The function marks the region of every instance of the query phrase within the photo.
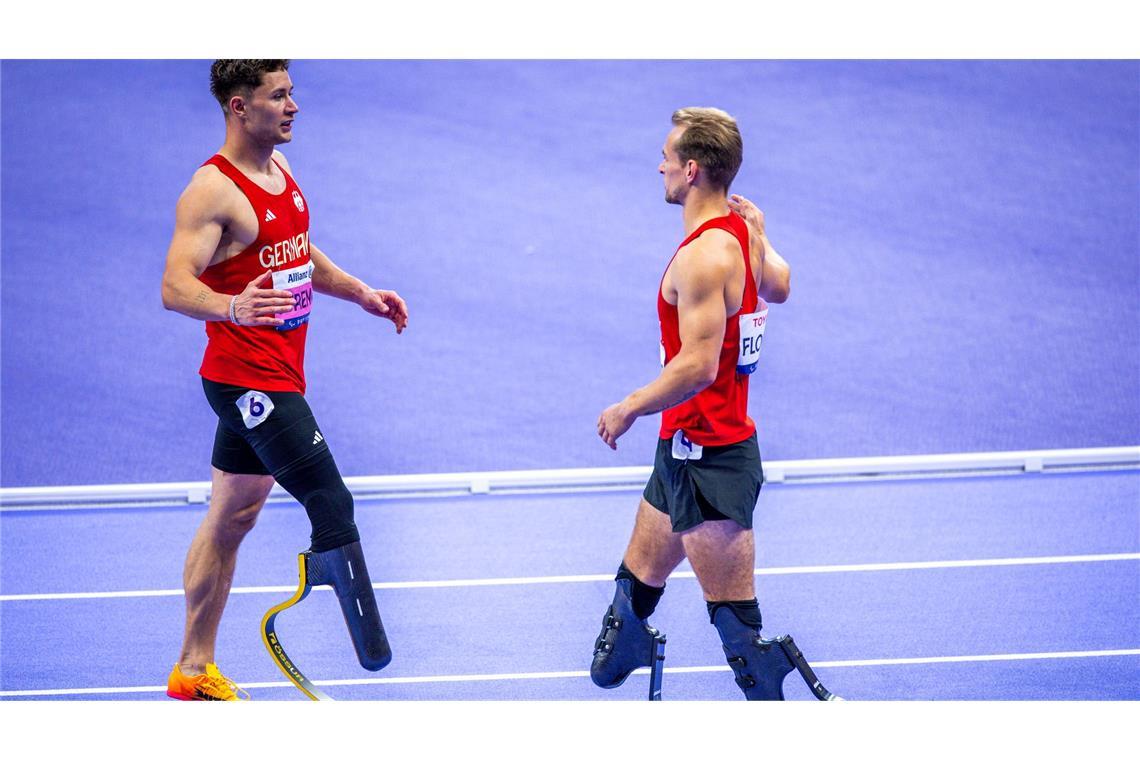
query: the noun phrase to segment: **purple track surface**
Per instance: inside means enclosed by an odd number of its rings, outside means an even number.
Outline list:
[[[751,402],[765,456],[772,459],[1123,445],[1140,440],[1140,86],[1139,62],[525,62],[297,62],[291,68],[301,110],[286,152],[313,210],[313,239],[348,271],[407,297],[412,327],[402,336],[346,303],[317,300],[308,353],[309,399],[345,475],[645,464],[651,456],[655,422],[639,421],[615,455],[595,438],[597,413],[658,371],[654,286],[682,233],[678,208],[665,205],[656,167],[673,108],[716,104],[739,117],[746,160],[733,188],[757,200],[766,211],[772,240],[793,266],[793,297],[773,311]],[[176,200],[195,168],[222,144],[222,117],[207,88],[207,61],[5,61],[0,66],[3,257],[0,485],[17,486],[205,480],[214,421],[195,376],[204,343],[202,324],[161,309],[159,286]]]
[[[1140,550],[1140,475],[1131,472],[766,488],[757,507],[759,591],[767,635],[791,632],[831,689],[851,699],[1140,699],[1140,559],[1061,561],[1093,555],[1136,555]],[[362,502],[357,512],[374,583],[445,582],[438,587],[381,588],[377,596],[397,656],[386,670],[373,675],[358,668],[333,597],[324,589],[278,617],[278,632],[301,669],[317,680],[377,678],[379,682],[327,687],[334,699],[644,699],[646,680],[640,674],[615,691],[596,690],[585,676],[594,637],[612,592],[611,577],[630,527],[638,494],[626,492],[586,495],[501,496]],[[8,599],[3,602],[1,690],[7,698],[75,698],[42,690],[95,689],[80,698],[164,698],[159,685],[177,654],[184,601],[172,595],[89,599]],[[5,595],[178,590],[183,550],[202,515],[196,508],[4,514],[0,520]],[[241,592],[245,588],[284,585],[296,577],[295,560],[281,546],[304,547],[308,525],[296,504],[272,504],[244,546],[218,644],[222,666],[261,699],[298,699],[262,648],[258,630],[262,612],[290,595],[284,591]],[[674,577],[652,622],[669,636],[666,665],[671,668],[726,667],[694,579]],[[665,673],[666,699],[735,699],[740,697],[726,670]],[[843,565],[1051,558],[1043,564],[871,569]],[[1080,657],[883,665],[853,661],[1059,653]],[[810,699],[804,683],[788,678],[788,698]],[[153,687],[149,691],[123,694],[100,691],[111,687]],[[475,579],[506,579],[498,585],[460,586]],[[557,580],[550,576],[598,576],[597,580]],[[441,681],[450,676],[484,677],[488,680]],[[54,557],[51,563],[29,561],[34,556]],[[1121,649],[1133,654],[1093,656]],[[824,564],[831,572],[808,572]]]
[[[408,299],[412,323],[404,336],[346,303],[318,300],[308,336],[308,398],[345,476],[649,464],[657,420],[640,420],[612,453],[595,436],[597,412],[658,372],[654,286],[682,233],[678,208],[665,205],[656,167],[673,108],[716,104],[739,118],[746,160],[733,186],[765,209],[770,236],[793,267],[792,300],[774,308],[750,402],[766,460],[1138,444],[1140,428],[1140,62],[296,61],[291,69],[301,110],[287,154],[313,211],[312,239],[346,270]],[[0,487],[206,480],[214,423],[196,375],[205,341],[201,324],[162,309],[159,286],[177,198],[194,170],[220,146],[224,132],[203,61],[0,61]],[[1140,699],[1140,479],[1135,471],[765,488],[758,507],[758,588],[768,635],[791,632],[832,690],[851,699]],[[638,500],[636,492],[361,501],[356,509],[374,582],[446,582],[377,592],[397,659],[379,675],[357,668],[332,596],[321,590],[279,618],[279,633],[313,679],[379,679],[326,689],[337,699],[644,699],[644,675],[611,692],[594,688],[584,674]],[[201,508],[2,512],[0,523],[0,699],[159,699],[183,626],[182,562]],[[262,650],[259,617],[289,592],[241,590],[293,583],[309,525],[297,504],[271,504],[244,545],[219,640],[220,664],[259,699],[301,699]],[[675,577],[653,621],[669,635],[666,667],[713,669],[665,674],[665,699],[738,699],[694,579]],[[1043,563],[867,570],[844,565],[1047,558]],[[546,582],[464,586],[455,580],[545,578]],[[126,594],[122,597],[31,599],[27,594]],[[804,684],[788,680],[789,698],[809,699]],[[911,657],[968,659],[905,665]]]

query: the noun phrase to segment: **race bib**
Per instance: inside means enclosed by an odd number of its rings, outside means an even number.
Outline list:
[[[314,267],[311,261],[297,267],[273,272],[273,289],[288,290],[292,295],[294,300],[294,308],[290,311],[276,316],[285,322],[276,328],[280,332],[294,329],[307,322],[311,311],[313,291],[312,286],[312,274]]]
[[[703,447],[690,441],[684,434],[682,430],[675,431],[672,441],[672,455],[674,459],[683,460],[697,460],[701,459],[703,452]]]
[[[241,412],[244,424],[248,429],[252,429],[266,420],[275,407],[272,401],[266,394],[251,390],[241,396],[235,403]]]
[[[757,312],[739,315],[739,349],[737,363],[737,373],[747,375],[753,373],[757,366],[765,330],[768,311],[767,305],[761,300],[761,307]]]

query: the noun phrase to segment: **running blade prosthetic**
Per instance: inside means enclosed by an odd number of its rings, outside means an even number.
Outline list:
[[[278,614],[305,599],[314,585],[329,585],[335,590],[359,661],[367,670],[379,670],[391,661],[391,651],[379,615],[373,591],[359,542],[345,546],[319,553],[308,551],[298,555],[299,581],[297,590],[290,599],[268,610],[262,620],[262,635],[265,646],[283,673],[310,699],[321,701],[332,700],[303,674],[286,652],[275,630],[275,622]]]

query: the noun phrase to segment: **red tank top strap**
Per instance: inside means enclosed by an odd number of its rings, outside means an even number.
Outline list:
[[[683,248],[709,229],[725,229],[726,231],[733,232],[729,224],[729,220],[732,215],[728,215],[714,218],[703,223],[695,230],[678,246],[678,250]]]
[[[750,311],[755,308],[755,301],[749,298],[750,293],[756,295],[756,288],[754,274],[752,269],[747,224],[742,217],[731,210],[727,215],[711,219],[703,223],[680,244],[677,251],[689,244],[705,232],[711,229],[722,229],[733,235],[741,246],[746,270],[741,311]]]
[[[227,159],[220,154],[216,154],[202,164],[204,166],[209,165],[213,165],[224,175],[233,181],[248,197],[258,192],[265,193],[265,191],[254,183],[242,172]]]
[[[213,165],[236,184],[249,198],[258,195],[277,198],[293,189],[296,189],[296,185],[289,173],[273,157],[271,160],[285,178],[285,187],[282,193],[271,193],[255,183],[231,162],[220,154],[216,154],[202,164],[202,166]]]

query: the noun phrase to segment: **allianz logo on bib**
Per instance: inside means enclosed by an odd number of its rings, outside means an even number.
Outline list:
[[[292,285],[296,283],[305,281],[311,278],[312,267],[303,267],[287,272],[286,285]]]

